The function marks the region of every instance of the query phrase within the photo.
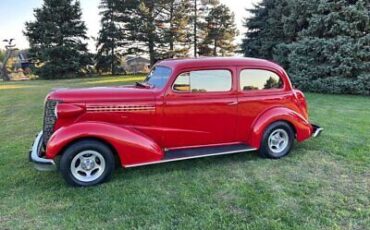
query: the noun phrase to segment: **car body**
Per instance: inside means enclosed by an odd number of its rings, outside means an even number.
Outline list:
[[[318,135],[323,129],[309,122],[306,101],[302,92],[293,88],[288,76],[282,67],[270,61],[251,58],[197,58],[193,59],[174,59],[161,61],[154,66],[145,82],[129,86],[84,88],[85,89],[62,89],[51,92],[45,99],[44,127],[35,140],[30,158],[40,170],[60,169],[70,184],[84,186],[92,185],[108,180],[110,172],[101,179],[81,181],[75,178],[90,173],[85,170],[90,163],[97,167],[104,161],[104,167],[107,167],[106,156],[112,154],[122,167],[126,168],[200,157],[258,150],[263,157],[280,158],[289,153],[294,138],[299,142]],[[82,151],[89,151],[90,146],[105,146],[105,149],[90,147],[95,151],[75,158]],[[57,167],[57,159],[60,155],[61,166]],[[75,164],[74,173],[71,172],[73,160]],[[105,151],[109,153],[93,155]]]

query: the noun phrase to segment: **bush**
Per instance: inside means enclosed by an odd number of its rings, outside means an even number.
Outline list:
[[[346,79],[341,77],[333,77],[313,79],[300,77],[296,78],[292,75],[292,81],[293,85],[300,89],[304,91],[316,92],[321,93],[344,94],[353,94],[366,95],[370,96],[370,73],[368,74],[359,76],[359,77],[354,79],[350,78]]]

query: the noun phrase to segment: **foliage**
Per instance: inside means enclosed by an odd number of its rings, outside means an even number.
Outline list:
[[[210,55],[217,56],[228,56],[233,54],[235,49],[234,40],[237,34],[236,26],[234,20],[234,15],[226,5],[222,4],[213,8],[206,17],[205,20],[206,21],[204,30],[206,35],[200,47],[199,54],[210,56]]]
[[[126,13],[130,14],[130,18],[127,24],[127,28],[130,32],[130,36],[129,40],[140,43],[141,50],[138,45],[136,52],[145,51],[143,52],[149,53],[150,61],[152,65],[159,59],[159,49],[155,49],[163,46],[164,41],[161,38],[161,32],[160,27],[162,24],[162,16],[164,9],[165,0],[156,1],[148,0],[132,0],[128,3],[133,7]]]
[[[323,92],[327,91],[337,93],[349,93],[370,95],[368,84],[370,68],[370,20],[365,1],[351,1],[342,0],[338,1],[321,1],[309,21],[309,26],[300,33],[299,40],[289,45],[290,55],[289,54],[290,72],[294,82],[300,87],[305,87],[309,90]],[[301,84],[308,80],[314,83],[306,85]]]
[[[2,63],[5,57],[5,53],[6,55],[5,51],[0,49],[0,63]]]
[[[216,40],[217,45],[216,49],[218,54],[228,55],[233,52],[234,48],[232,41],[236,33],[233,16],[225,6],[220,6],[218,0],[162,0],[158,1],[146,0],[128,0],[123,2],[118,0],[102,0],[100,5],[102,18],[100,31],[98,41],[97,68],[107,71],[109,69],[113,72],[113,66],[117,66],[122,55],[136,53],[148,53],[152,65],[159,60],[167,58],[188,56],[191,47],[193,46],[195,55],[201,52],[198,44],[201,43],[203,49],[209,46]],[[219,23],[215,28],[211,28],[215,23]],[[217,6],[218,12],[213,10]],[[219,28],[222,32],[215,30]],[[221,17],[219,19],[211,17]]]
[[[96,57],[96,68],[98,72],[111,72],[113,75],[117,73],[118,67],[121,63],[122,55],[124,52],[123,50],[128,43],[126,38],[128,37],[127,32],[125,29],[125,25],[122,19],[122,7],[126,7],[120,3],[116,0],[101,0],[99,7],[101,9],[100,13],[101,17],[101,27],[97,41],[97,49],[98,51]]]
[[[130,84],[141,80],[133,76],[115,77],[84,79],[0,83],[0,153],[0,193],[1,197],[0,214],[0,229],[74,229],[78,226],[91,229],[108,229],[112,228],[133,229],[262,229],[367,229],[370,224],[369,212],[370,202],[369,166],[370,162],[369,146],[370,134],[370,102],[369,97],[307,94],[311,120],[318,123],[325,129],[320,137],[295,145],[290,155],[286,158],[278,160],[260,159],[256,153],[248,153],[184,161],[130,169],[117,169],[111,181],[98,187],[81,189],[68,187],[59,173],[53,172],[37,172],[25,158],[36,133],[42,128],[43,101],[46,94],[52,89],[58,87],[83,87]]]
[[[203,29],[205,25],[205,18],[209,13],[212,8],[220,4],[219,0],[190,0],[190,5],[192,13],[190,15],[190,21],[192,25],[193,32],[192,33],[192,40],[194,52],[194,57],[197,57],[199,53],[199,44],[206,36],[206,35]]]
[[[44,0],[43,6],[34,10],[35,21],[26,23],[26,28],[24,33],[27,37],[30,44],[30,56],[36,61],[39,66],[37,72],[41,77],[46,79],[61,78],[69,78],[81,74],[84,69],[91,63],[91,57],[88,53],[86,45],[83,40],[87,39],[86,34],[86,28],[85,24],[81,19],[81,10],[79,1],[67,0]]]
[[[272,59],[273,53],[274,48],[277,44],[287,42],[285,41],[289,39],[285,36],[283,29],[284,25],[282,21],[283,14],[286,9],[287,4],[287,0],[264,0],[256,5],[255,8],[247,10],[250,14],[254,15],[250,18],[246,19],[244,26],[248,29],[247,33],[245,35],[245,39],[243,39],[242,49],[245,56],[260,57],[258,58]]]
[[[250,11],[253,16],[247,20],[245,26],[250,27],[242,46],[245,55],[269,59],[273,59],[283,65],[288,71],[291,76],[294,85],[302,89],[315,92],[345,93],[370,95],[366,80],[370,71],[370,35],[369,0],[340,0],[336,1],[328,0],[314,0],[310,1],[298,0],[285,0],[281,1],[271,0],[264,0]]]
[[[162,48],[166,49],[162,53],[162,58],[184,57],[188,55],[190,49],[191,37],[189,31],[190,30],[189,25],[191,17],[191,5],[190,0],[167,0],[163,6],[163,11],[160,26],[163,34],[161,39],[165,41]]]

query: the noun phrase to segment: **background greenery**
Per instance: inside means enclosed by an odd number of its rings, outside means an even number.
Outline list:
[[[245,56],[250,56],[274,60],[284,66],[289,73],[294,85],[303,90],[315,92],[345,94],[355,94],[370,95],[370,0],[262,0],[255,8],[248,10],[253,15],[246,19],[245,26],[248,30],[243,41],[242,48]]]
[[[73,188],[66,185],[60,174],[53,172],[37,172],[27,158],[27,153],[37,132],[42,128],[43,99],[50,89],[60,87],[89,87],[97,85],[119,85],[141,80],[143,77],[131,77],[79,79],[72,80],[16,82],[0,83],[0,229],[49,229],[114,228],[171,229],[175,228],[192,229],[215,229],[220,228],[241,229],[367,229],[370,225],[370,119],[370,97],[307,94],[311,120],[326,129],[320,137],[296,145],[289,156],[280,160],[260,159],[256,153],[246,153],[229,156],[200,159],[124,170],[118,169],[109,183],[90,188]]]
[[[99,8],[101,19],[101,27],[95,40],[97,53],[93,55],[87,52],[86,43],[87,38],[85,22],[83,20],[79,1],[71,0],[43,0],[43,6],[34,10],[35,20],[26,23],[24,33],[30,43],[30,56],[36,65],[36,71],[40,77],[46,79],[71,78],[84,74],[90,74],[95,70],[100,73],[111,72],[113,75],[123,73],[122,68],[123,57],[129,54],[134,55],[148,55],[152,67],[159,60],[176,57],[186,57],[190,55],[190,49],[194,47],[194,56],[201,55],[233,55],[236,48],[234,41],[237,31],[233,14],[226,5],[222,4],[217,0],[206,1],[196,0],[163,0],[159,1],[147,0],[101,0]]]

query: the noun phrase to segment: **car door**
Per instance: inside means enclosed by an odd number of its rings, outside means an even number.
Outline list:
[[[281,106],[289,107],[289,103],[292,95],[284,89],[287,83],[277,72],[269,69],[253,68],[248,68],[240,67],[238,70],[238,87],[240,91],[238,95],[238,135],[240,140],[247,143],[250,138],[248,135],[253,127],[253,122],[265,111],[272,107]]]
[[[167,148],[198,146],[228,143],[235,141],[236,131],[236,123],[237,101],[235,87],[235,81],[233,78],[235,72],[234,68],[217,69],[211,68],[207,68],[200,70],[184,70],[177,76],[164,98],[164,108],[163,112],[164,116],[163,123],[164,129],[164,143]]]

